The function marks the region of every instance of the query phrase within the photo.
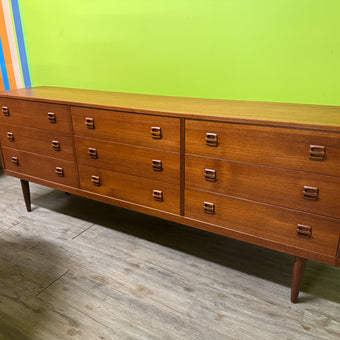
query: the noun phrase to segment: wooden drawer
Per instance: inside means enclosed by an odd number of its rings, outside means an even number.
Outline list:
[[[340,176],[340,134],[336,133],[284,128],[263,126],[201,121],[197,120],[186,120],[186,153],[194,154],[216,158],[274,166],[291,169],[324,174]],[[311,145],[325,147],[325,155],[322,159],[322,152],[320,148],[313,148],[313,157],[321,159],[310,159],[309,153]],[[217,134],[217,146],[208,146],[206,143],[206,133],[210,134],[207,139],[211,140],[210,144],[213,145],[214,136],[213,134]]]
[[[187,189],[185,192],[186,201],[185,208],[185,216],[191,218],[237,231],[289,246],[295,247],[313,252],[332,256],[336,255],[339,240],[340,228],[340,220],[315,215],[273,206],[211,193],[193,189]],[[308,228],[300,227],[299,235],[297,232],[298,225],[306,226],[311,228],[311,237],[301,235],[308,232]],[[214,213],[207,213],[204,209],[204,203],[205,201],[207,211],[212,209],[211,203],[214,205]]]
[[[180,157],[179,153],[170,152],[161,150],[135,146],[130,145],[80,137],[75,137],[75,140],[78,162],[82,164],[106,169],[166,182],[178,184],[180,179]]]
[[[103,195],[131,202],[169,212],[179,214],[179,203],[180,191],[178,186],[148,179],[96,168],[80,165],[79,167],[80,185],[81,189],[97,193]],[[159,191],[154,193],[162,200],[156,200],[153,196],[154,190]]]
[[[78,182],[78,178],[75,163],[66,161],[43,156],[14,149],[3,147],[3,152],[5,169],[39,178],[73,187],[79,187]],[[13,161],[17,160],[17,166]]]
[[[222,160],[198,156],[186,155],[186,187],[190,187],[267,203],[305,211],[317,214],[340,218],[340,177],[336,177],[270,167]]]
[[[176,118],[163,117],[114,111],[93,109],[76,107],[71,107],[74,130],[76,135],[122,143],[149,147],[178,152],[180,151],[180,119]],[[160,136],[157,136],[157,129],[154,130],[155,137],[151,132],[152,127],[160,129]],[[86,123],[86,118],[90,118],[89,129]]]
[[[21,100],[1,98],[0,100],[0,104],[2,108],[2,112],[0,112],[0,123],[13,124],[42,129],[67,133],[72,133],[72,126],[70,114],[66,105],[55,104],[36,102]],[[8,115],[4,114],[4,108],[8,108]]]
[[[1,145],[8,147],[30,152],[36,153],[56,158],[72,161],[74,161],[74,149],[72,136],[54,132],[32,128],[28,128],[16,125],[0,124],[0,137]]]

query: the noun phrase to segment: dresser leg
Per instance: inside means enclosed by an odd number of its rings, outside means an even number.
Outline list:
[[[291,291],[291,302],[293,303],[297,303],[298,301],[298,297],[301,285],[304,272],[306,264],[306,259],[299,257],[295,257],[294,260],[293,272],[292,276]]]
[[[24,198],[25,203],[27,211],[30,212],[31,210],[31,204],[30,191],[29,182],[24,180],[20,180],[21,182],[22,191]]]

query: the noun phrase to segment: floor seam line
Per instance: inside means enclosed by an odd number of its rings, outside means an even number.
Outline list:
[[[67,274],[70,270],[69,268],[68,270],[61,275],[52,282],[46,287],[38,293],[37,293],[35,297],[39,297],[39,295],[43,293],[45,291],[50,287],[57,281]]]
[[[18,225],[22,223],[22,221],[20,221],[4,230],[0,231],[0,233],[1,233],[5,232]]]
[[[76,238],[88,230],[96,224],[92,224],[84,230],[82,231],[78,234],[73,237],[72,236],[72,240],[76,239]]]

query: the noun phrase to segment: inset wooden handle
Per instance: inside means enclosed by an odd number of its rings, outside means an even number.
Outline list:
[[[304,186],[303,194],[303,198],[305,199],[312,200],[317,200],[319,195],[319,188],[315,187],[308,186]]]
[[[87,128],[92,129],[96,128],[95,127],[94,120],[94,118],[88,117],[85,118],[85,123],[87,127]]]
[[[7,137],[10,142],[14,142],[14,134],[11,132],[7,132]]]
[[[208,181],[215,182],[216,180],[216,171],[212,169],[205,169],[204,172],[204,176],[206,181]]]
[[[152,138],[157,139],[161,139],[162,137],[161,127],[151,127],[151,132]]]
[[[52,147],[54,150],[55,151],[60,151],[61,149],[60,150],[60,145],[59,141],[53,140],[51,143]]]
[[[163,201],[163,192],[160,190],[153,190],[153,196],[154,200],[159,201]]]
[[[206,143],[207,146],[211,146],[216,147],[218,144],[218,135],[215,133],[206,133],[206,139],[205,137]]]
[[[206,202],[206,200],[203,204],[203,208],[205,213],[210,214],[215,214],[215,204],[211,202]]]
[[[51,112],[48,112],[48,118],[50,123],[56,123],[56,117],[55,113]]]
[[[56,175],[58,175],[60,177],[64,177],[64,171],[62,167],[56,167],[55,171]]]
[[[18,166],[19,166],[19,161],[17,157],[13,157],[11,158],[13,165]]]
[[[300,236],[306,238],[311,238],[312,234],[312,227],[300,224],[298,224],[296,231],[299,237]]]
[[[9,108],[6,106],[2,106],[2,112],[4,115],[5,116],[9,116],[10,115]]]
[[[162,165],[162,161],[160,160],[152,160],[152,166],[154,171],[161,172],[163,170]]]
[[[312,160],[324,160],[325,158],[326,151],[326,147],[325,146],[317,145],[310,145],[309,152],[309,158]]]
[[[98,157],[97,153],[97,149],[93,148],[89,148],[88,151],[89,157],[93,159],[97,159]]]
[[[94,186],[101,186],[101,181],[99,176],[92,175],[91,177],[91,181]]]

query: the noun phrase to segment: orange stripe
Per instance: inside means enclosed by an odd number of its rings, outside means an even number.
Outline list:
[[[7,31],[5,21],[2,4],[1,0],[0,2],[0,33],[3,46],[4,55],[5,59],[7,72],[10,86],[11,90],[16,88],[16,82],[14,72],[10,50],[8,39]]]
[[[1,68],[0,69],[0,91],[2,91],[6,88],[4,88],[4,84],[2,75]]]

